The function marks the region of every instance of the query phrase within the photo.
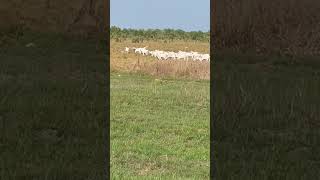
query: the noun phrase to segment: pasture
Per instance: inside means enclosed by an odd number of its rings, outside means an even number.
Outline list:
[[[318,57],[290,58],[273,56],[267,57],[244,54],[218,53],[215,57],[214,76],[213,80],[214,86],[214,119],[215,125],[212,131],[214,135],[213,148],[217,171],[217,179],[259,179],[263,180],[272,179],[288,179],[292,180],[311,179],[318,179],[320,170],[320,126],[320,63]]]
[[[0,125],[1,129],[0,150],[0,179],[44,179],[48,177],[59,179],[83,179],[101,179],[104,166],[102,160],[105,155],[103,148],[104,140],[102,134],[104,124],[105,94],[105,47],[96,51],[94,41],[72,40],[57,35],[28,33],[1,34],[0,67]],[[320,175],[320,130],[319,97],[320,87],[320,65],[317,57],[291,58],[272,56],[268,57],[227,53],[217,53],[214,58],[213,78],[215,99],[214,110],[215,127],[212,132],[214,136],[214,151],[219,179],[317,179]],[[126,46],[134,46],[143,47],[148,44],[151,48],[177,51],[186,46],[195,51],[208,53],[209,44],[200,42],[187,41],[134,43],[113,41],[111,47],[111,171],[114,179],[155,179],[208,179],[209,147],[209,73],[208,64],[175,64],[168,62],[161,64],[148,58],[138,58],[134,54],[128,55],[119,53]],[[35,46],[27,48],[26,44],[33,42]]]
[[[121,74],[111,74],[111,171],[112,179],[202,179],[209,179],[209,174],[209,81],[191,81],[172,79],[158,79],[151,76],[121,73]]]
[[[118,42],[111,39],[111,152],[111,171],[112,179],[209,179],[209,117],[209,63],[191,62],[184,62],[160,61],[153,57],[123,52],[126,46],[133,47],[142,47],[146,46],[151,49],[155,49],[175,51],[184,50],[185,46],[192,50],[207,53],[209,52],[209,44],[195,41],[179,41],[167,42],[145,41],[141,43],[134,43],[130,40]]]
[[[46,34],[14,31],[0,34],[0,146],[0,179],[103,179],[105,165],[103,161],[106,154],[104,145],[106,141],[103,135],[105,128],[105,104],[107,84],[105,82],[106,74],[106,46],[102,45],[100,50],[95,50],[96,41],[72,40],[56,34]],[[32,46],[26,47],[31,42]]]
[[[143,47],[148,46],[148,49],[157,49],[165,51],[173,51],[178,52],[179,50],[183,50],[196,51],[202,53],[209,53],[209,43],[205,42],[193,41],[179,41],[179,40],[171,42],[155,41],[145,41],[142,43],[134,43],[129,40],[118,42],[112,39],[111,40],[111,53],[110,55],[111,59],[110,63],[112,72],[129,72],[147,74],[159,77],[184,78],[182,79],[197,79],[210,80],[210,66],[209,62],[202,62],[202,63],[190,61],[180,61],[176,62],[168,61],[160,61],[156,60],[156,58],[148,56],[142,56],[132,53],[122,53],[126,47]]]
[[[211,63],[214,63],[213,75],[214,91],[214,112],[215,126],[212,131],[214,135],[213,148],[217,174],[217,179],[316,179],[320,174],[320,158],[317,152],[320,150],[320,116],[319,112],[320,72],[319,57],[289,57],[273,55],[265,56],[248,53],[217,52]],[[154,79],[160,78],[183,79],[189,83],[201,78],[189,72],[199,70],[201,66],[193,65],[190,71],[182,76],[178,73],[159,74],[147,72],[144,64],[153,63],[152,59],[139,57],[140,64],[139,68],[133,70],[112,61],[113,70],[116,74],[123,66],[127,73],[151,74]],[[170,43],[154,43],[159,47],[168,50],[180,50],[186,44],[177,42]],[[116,59],[120,59],[124,62],[131,62],[133,65],[139,61],[134,59],[139,56],[118,53],[110,55]],[[206,46],[200,42],[194,46],[200,52],[205,52]],[[117,42],[110,48],[117,48],[120,52],[125,45]],[[129,47],[145,47],[147,43],[133,44]],[[188,46],[193,45],[190,41]]]

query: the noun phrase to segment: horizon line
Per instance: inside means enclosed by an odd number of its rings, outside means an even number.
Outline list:
[[[132,28],[122,27],[115,25],[111,25],[110,23],[110,28],[113,27],[117,27],[121,29],[125,29],[140,30],[163,30],[167,29],[176,30],[181,30],[185,32],[200,32],[198,31],[202,32],[206,32],[204,33],[210,32],[210,28],[209,30],[185,30],[178,28]]]

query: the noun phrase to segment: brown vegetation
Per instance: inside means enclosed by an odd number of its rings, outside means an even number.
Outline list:
[[[275,53],[295,55],[320,55],[320,12],[320,1],[314,0],[274,0],[270,1],[260,0],[225,0],[215,2],[217,6],[216,19],[216,31],[211,31],[214,33],[213,44],[217,49],[228,49],[245,50],[252,49],[257,52],[266,53]]]
[[[199,79],[210,80],[210,63],[206,62],[182,61],[159,61],[154,58],[147,56],[137,55],[133,52],[126,54],[128,53],[121,52],[126,47],[143,47],[148,46],[147,50],[148,49],[153,50],[155,49],[169,51],[169,50],[173,51],[184,50],[196,51],[204,53],[209,53],[209,43],[193,42],[177,41],[170,43],[159,42],[155,42],[151,41],[142,43],[131,43],[130,41],[124,42],[119,42],[111,41],[111,52],[110,56],[111,62],[111,71],[115,72],[119,71],[124,72],[135,72],[148,74],[153,75],[159,77],[173,77],[195,79]]]
[[[13,0],[11,1],[0,1],[0,28],[4,29],[23,26],[23,27],[34,31],[53,32],[59,32],[79,35],[90,36],[100,34],[99,32],[103,32],[103,28],[108,24],[103,14],[104,8],[103,0],[73,0],[65,1],[37,0],[29,1]]]

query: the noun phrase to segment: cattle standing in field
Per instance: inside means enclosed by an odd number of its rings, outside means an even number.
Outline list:
[[[146,48],[146,47],[142,48],[137,48],[135,49],[135,53],[138,53],[144,55],[144,56],[149,54],[149,52]]]
[[[130,49],[133,49],[136,54],[142,54],[143,56],[150,55],[153,57],[155,57],[159,60],[185,60],[202,61],[206,61],[210,62],[210,55],[208,54],[203,54],[196,52],[192,51],[188,52],[182,51],[178,51],[177,53],[172,51],[167,52],[165,51],[156,50],[152,51],[146,50],[147,46],[142,48],[137,48],[133,47]],[[125,52],[128,53],[129,53],[130,48],[127,47],[125,47]]]
[[[127,47],[125,47],[125,52],[128,53],[129,53],[129,48]]]

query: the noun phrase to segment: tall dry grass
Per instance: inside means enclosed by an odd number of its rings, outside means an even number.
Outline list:
[[[127,54],[122,52],[125,47],[143,47],[148,46],[148,49],[153,50],[155,49],[167,51],[178,51],[180,50],[195,51],[203,53],[209,53],[209,43],[194,42],[176,41],[171,43],[155,42],[151,41],[142,43],[131,43],[130,41],[124,42],[116,42],[112,40],[111,43],[111,49],[110,53],[111,63],[111,71],[114,72],[120,71],[121,72],[127,72],[142,73],[152,75],[158,77],[169,77],[180,78],[193,79],[210,80],[210,63],[206,62],[182,61],[184,60],[174,61],[159,61],[152,57],[146,56],[138,55],[132,52]]]
[[[224,49],[229,48],[237,50],[245,50],[252,49],[257,52],[266,53],[275,53],[295,55],[320,55],[320,1],[316,0],[273,0],[269,1],[263,0],[226,0],[222,1],[216,1],[216,23],[216,30],[213,36],[213,44],[216,49]]]

